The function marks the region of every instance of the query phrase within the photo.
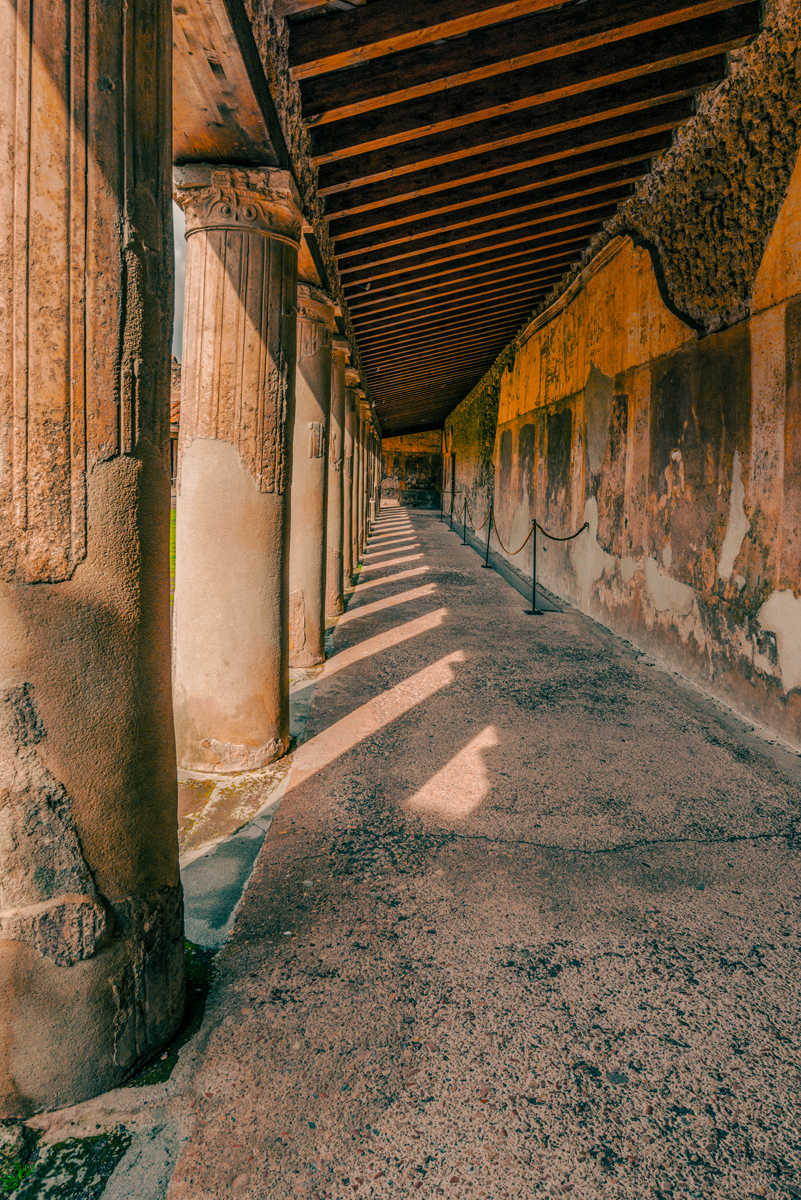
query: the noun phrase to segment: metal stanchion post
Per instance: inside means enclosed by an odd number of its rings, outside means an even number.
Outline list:
[[[532,608],[524,611],[530,615],[541,615],[541,610],[537,610],[536,595],[537,561],[537,523],[535,519],[532,523],[533,528],[532,539]]]
[[[487,538],[484,563],[482,565],[483,568],[489,568],[490,543],[493,519],[494,519],[494,497],[491,502],[490,507],[487,524]]]
[[[467,502],[465,497],[463,505],[463,545],[467,545],[466,531],[467,509]]]
[[[455,493],[451,492],[451,499],[449,515],[449,527],[452,532],[453,530],[453,509],[454,503]]]

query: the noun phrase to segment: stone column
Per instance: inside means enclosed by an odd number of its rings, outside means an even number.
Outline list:
[[[343,496],[343,573],[345,585],[351,587],[355,562],[353,554],[353,525],[354,517],[353,494],[355,441],[355,404],[353,390],[358,383],[360,373],[354,368],[346,368],[345,375],[346,389]]]
[[[177,857],[175,763],[169,671],[169,346],[172,321],[171,142],[171,11],[167,0],[136,4],[32,0],[0,7],[0,44],[6,47],[0,96],[0,835],[0,1119],[70,1104],[115,1085],[173,1034],[183,1012],[182,910]]]
[[[355,408],[354,437],[354,469],[353,492],[353,547],[354,571],[358,566],[361,560],[363,519],[362,492],[363,466],[364,461],[363,422],[361,407],[361,398],[365,393],[358,388],[354,390]]]
[[[291,494],[289,662],[294,667],[312,667],[324,661],[327,469],[328,463],[328,431],[331,385],[331,346],[335,307],[325,295],[309,283],[298,284],[298,304],[296,402],[293,443],[293,468]]]
[[[359,499],[360,554],[365,544],[367,533],[367,493],[369,484],[368,469],[369,447],[369,428],[370,410],[363,393],[359,401],[361,420],[361,441]]]
[[[201,164],[176,170],[176,197],[186,213],[187,247],[177,502],[174,631],[174,704],[179,766],[209,774],[259,769],[286,751],[289,739],[287,650],[289,479],[294,398],[296,276],[301,220],[295,188],[287,172],[269,168],[221,167]]]
[[[332,616],[342,613],[344,608],[343,526],[344,498],[343,476],[344,464],[345,410],[345,374],[350,348],[346,339],[337,337],[332,342],[331,408],[329,428],[329,451],[326,543],[327,551],[325,613]]]

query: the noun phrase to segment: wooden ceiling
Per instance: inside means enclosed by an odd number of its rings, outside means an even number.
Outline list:
[[[759,31],[759,0],[427,0],[280,0],[289,23],[292,72],[301,94],[338,263],[369,384],[385,433],[437,426],[480,378],[522,323],[571,265],[694,109],[694,96],[726,75],[726,53]]]

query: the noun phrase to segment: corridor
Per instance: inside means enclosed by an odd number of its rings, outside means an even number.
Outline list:
[[[189,1050],[193,1079],[187,1141],[173,1177],[169,1200],[260,1200],[435,1197],[679,1200],[801,1197],[801,1104],[798,1013],[801,978],[797,831],[801,762],[574,610],[527,616],[522,598],[433,514],[389,507],[377,521],[358,581],[315,686],[304,742],[295,753],[288,785],[222,952],[202,1034]]]

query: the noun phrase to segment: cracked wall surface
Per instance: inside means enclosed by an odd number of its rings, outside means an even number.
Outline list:
[[[446,450],[455,456],[455,488],[468,494],[475,525],[482,521],[491,500],[505,545],[519,545],[534,517],[557,536],[572,532],[587,520],[590,529],[565,547],[539,539],[538,578],[546,586],[795,742],[801,741],[801,170],[797,163],[776,218],[762,240],[756,271],[748,267],[747,319],[730,323],[735,309],[718,302],[719,328],[703,336],[668,305],[649,250],[625,235],[610,240],[557,300],[509,347],[493,372],[446,422]],[[716,243],[722,265],[748,231],[747,217],[729,244]],[[702,268],[710,244],[698,235],[698,252],[686,250],[687,261]],[[515,565],[530,572],[529,549]]]

